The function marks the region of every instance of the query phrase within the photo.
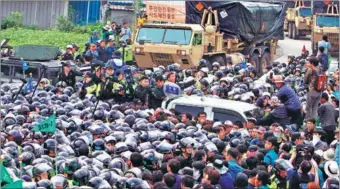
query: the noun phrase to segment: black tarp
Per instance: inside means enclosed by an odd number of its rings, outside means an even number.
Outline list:
[[[203,11],[199,11],[196,7],[196,3],[202,3],[205,8],[212,7],[212,9],[218,11],[219,27],[219,31],[223,32],[225,38],[238,38],[245,42],[259,44],[263,42],[274,38],[279,39],[283,39],[283,26],[285,17],[286,7],[285,3],[245,2],[232,2],[200,1],[186,1],[186,23],[191,24],[200,24]]]

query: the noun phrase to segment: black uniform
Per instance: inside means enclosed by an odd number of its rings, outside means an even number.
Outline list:
[[[100,61],[107,62],[109,59],[110,58],[108,53],[104,47],[104,49],[100,47],[97,49],[98,54],[98,58]]]
[[[99,93],[99,99],[102,100],[112,99],[114,97],[113,88],[113,82],[109,81],[107,81],[105,85],[105,83],[102,83],[104,82],[97,84],[100,85],[100,89],[101,89]]]
[[[138,85],[135,90],[135,98],[136,98],[140,99],[143,104],[144,104],[149,101],[150,89],[151,88],[147,87],[145,88],[140,85]]]
[[[62,60],[74,60],[74,58],[73,54],[65,53],[62,55]]]
[[[60,81],[64,81],[67,85],[68,86],[74,87],[74,86],[76,82],[76,76],[82,76],[82,74],[80,73],[74,72],[72,69],[67,76],[66,76],[64,72],[60,73],[58,77],[59,82]]]
[[[161,107],[163,99],[165,98],[165,95],[163,91],[163,88],[154,87],[151,89],[150,98],[150,103],[149,107],[154,109],[158,109],[156,108]]]

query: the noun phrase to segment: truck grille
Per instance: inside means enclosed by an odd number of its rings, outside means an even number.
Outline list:
[[[153,62],[155,65],[156,66],[161,66],[159,65],[166,66],[170,64],[173,64],[174,62],[173,58],[172,58],[171,54],[159,53],[150,53],[151,58]]]

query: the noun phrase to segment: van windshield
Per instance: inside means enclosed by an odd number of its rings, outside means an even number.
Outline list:
[[[147,27],[139,29],[138,35],[136,39],[137,42],[143,41],[146,43],[161,43],[165,44],[184,45],[189,45],[191,40],[192,34],[192,30],[188,29],[174,29],[154,28],[148,28]]]
[[[189,113],[194,116],[197,116],[199,112],[203,112],[204,111],[204,107],[186,106],[188,105],[176,105],[175,108],[176,112],[179,112],[181,114],[185,113]]]

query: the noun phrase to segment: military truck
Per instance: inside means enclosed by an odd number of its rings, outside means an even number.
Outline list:
[[[309,6],[305,6],[305,4],[303,0],[296,0],[293,8],[287,8],[286,17],[284,27],[285,25],[285,30],[288,31],[288,37],[292,39],[297,39],[301,36],[304,36],[312,34],[311,33],[312,22],[313,14],[312,8]]]
[[[43,75],[41,76],[50,80],[51,84],[55,84],[58,80],[57,78],[58,74],[61,70],[62,66],[61,61],[57,59],[59,51],[59,48],[54,46],[38,45],[27,45],[17,46],[12,52],[12,47],[8,45],[1,45],[2,52],[1,65],[1,82],[13,82],[17,81],[25,76],[28,77],[31,73],[34,80],[38,80],[41,74]],[[28,69],[24,72],[23,72],[21,60],[23,59],[28,65]]]
[[[186,24],[144,24],[137,32],[133,46],[133,51],[136,62],[139,67],[146,68],[153,68],[161,65],[165,66],[176,63],[180,64],[182,69],[197,67],[201,58],[207,59],[209,68],[213,62],[219,62],[223,67],[225,63],[231,62],[234,64],[242,63],[245,59],[256,67],[259,72],[269,64],[276,53],[277,41],[283,38],[283,26],[285,11],[285,3],[279,3],[239,2],[198,2],[188,1],[186,4]]]
[[[340,7],[335,4],[329,4],[326,13],[319,13],[315,14],[313,19],[314,21],[311,38],[311,42],[313,54],[317,54],[318,50],[318,42],[322,40],[323,35],[326,35],[331,45],[331,49],[329,51],[330,55],[334,57],[338,57],[339,55],[339,31],[340,33],[339,24],[339,8]]]

